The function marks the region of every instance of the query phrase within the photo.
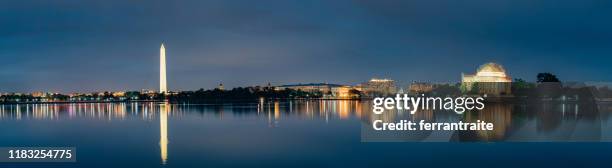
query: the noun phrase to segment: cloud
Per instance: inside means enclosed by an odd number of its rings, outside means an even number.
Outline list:
[[[158,45],[163,41],[167,43],[168,49],[170,78],[176,89],[208,88],[216,86],[219,81],[224,81],[228,87],[260,84],[275,80],[279,83],[319,81],[338,83],[353,83],[375,76],[391,77],[401,81],[423,80],[428,81],[456,81],[460,72],[471,72],[477,65],[494,60],[505,65],[511,73],[524,78],[543,70],[555,70],[566,79],[589,80],[611,80],[607,74],[611,71],[603,62],[610,61],[612,38],[612,23],[607,21],[612,14],[610,2],[604,1],[453,1],[403,1],[399,0],[381,1],[358,0],[334,1],[297,1],[275,0],[254,2],[245,0],[219,1],[188,0],[184,1],[41,1],[0,1],[0,58],[1,76],[12,81],[0,83],[0,88],[18,88],[25,83],[29,86],[23,90],[38,90],[55,89],[59,91],[156,88]],[[254,76],[256,72],[266,76]]]

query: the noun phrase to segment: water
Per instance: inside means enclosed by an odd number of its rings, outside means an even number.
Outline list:
[[[540,137],[566,138],[589,137],[586,142],[607,137],[610,120],[610,104],[591,107],[579,107],[577,113],[568,105],[497,105],[494,111],[461,115],[435,112],[429,114],[424,112],[417,118],[430,120],[453,119],[469,120],[486,119],[496,123],[496,130],[504,130],[490,134],[471,134],[450,136],[450,141],[491,141],[495,142],[443,143],[411,142],[399,143],[362,142],[362,124],[367,124],[376,117],[371,115],[370,102],[354,101],[291,101],[279,102],[242,103],[218,105],[196,105],[153,103],[111,103],[0,105],[0,146],[71,146],[77,148],[77,163],[2,163],[0,167],[169,167],[227,167],[231,166],[268,167],[308,167],[317,166],[326,167],[419,166],[493,166],[498,167],[585,166],[610,165],[609,155],[612,150],[612,144],[607,142],[555,143],[512,143],[495,141],[509,140],[529,129]],[[558,136],[572,126],[578,129],[585,125],[590,129],[597,127],[601,133],[581,136]],[[389,113],[388,119],[395,117],[395,113]]]

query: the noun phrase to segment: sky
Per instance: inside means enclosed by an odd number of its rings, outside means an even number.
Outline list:
[[[158,89],[159,47],[163,41],[166,47],[169,90],[182,90],[211,89],[222,83],[227,87],[323,82],[342,84],[357,84],[374,77],[395,79],[400,84],[407,84],[413,81],[442,82],[459,82],[461,72],[474,73],[479,65],[489,62],[501,63],[511,77],[534,81],[538,72],[550,72],[555,74],[563,81],[612,81],[612,1],[598,1],[470,0],[466,1],[390,0],[381,1],[357,0],[260,0],[221,0],[217,1],[195,0],[167,1],[107,0],[101,1],[59,0],[2,0],[0,4],[0,92],[20,92],[47,91],[68,93],[78,92]]]

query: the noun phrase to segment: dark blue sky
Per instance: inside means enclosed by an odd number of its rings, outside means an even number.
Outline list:
[[[63,92],[83,91],[156,89],[158,85],[158,55],[160,42],[166,42],[170,90],[187,90],[215,87],[221,81],[228,87],[253,85],[319,82],[354,84],[376,77],[394,78],[404,84],[411,81],[455,82],[460,80],[460,72],[473,73],[480,64],[493,61],[504,65],[511,76],[533,81],[538,72],[553,72],[564,81],[612,81],[612,1],[545,1],[523,0],[497,1],[484,0],[472,1],[407,1],[397,0],[377,1],[355,0],[350,1],[334,0],[222,1],[143,1],[121,0],[91,1],[48,1],[10,0],[0,2],[0,92],[58,91]]]

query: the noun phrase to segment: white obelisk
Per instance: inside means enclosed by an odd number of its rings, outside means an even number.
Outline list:
[[[165,48],[163,44],[163,42],[160,49],[160,87],[160,93],[167,93],[167,88],[166,71],[166,61]]]

